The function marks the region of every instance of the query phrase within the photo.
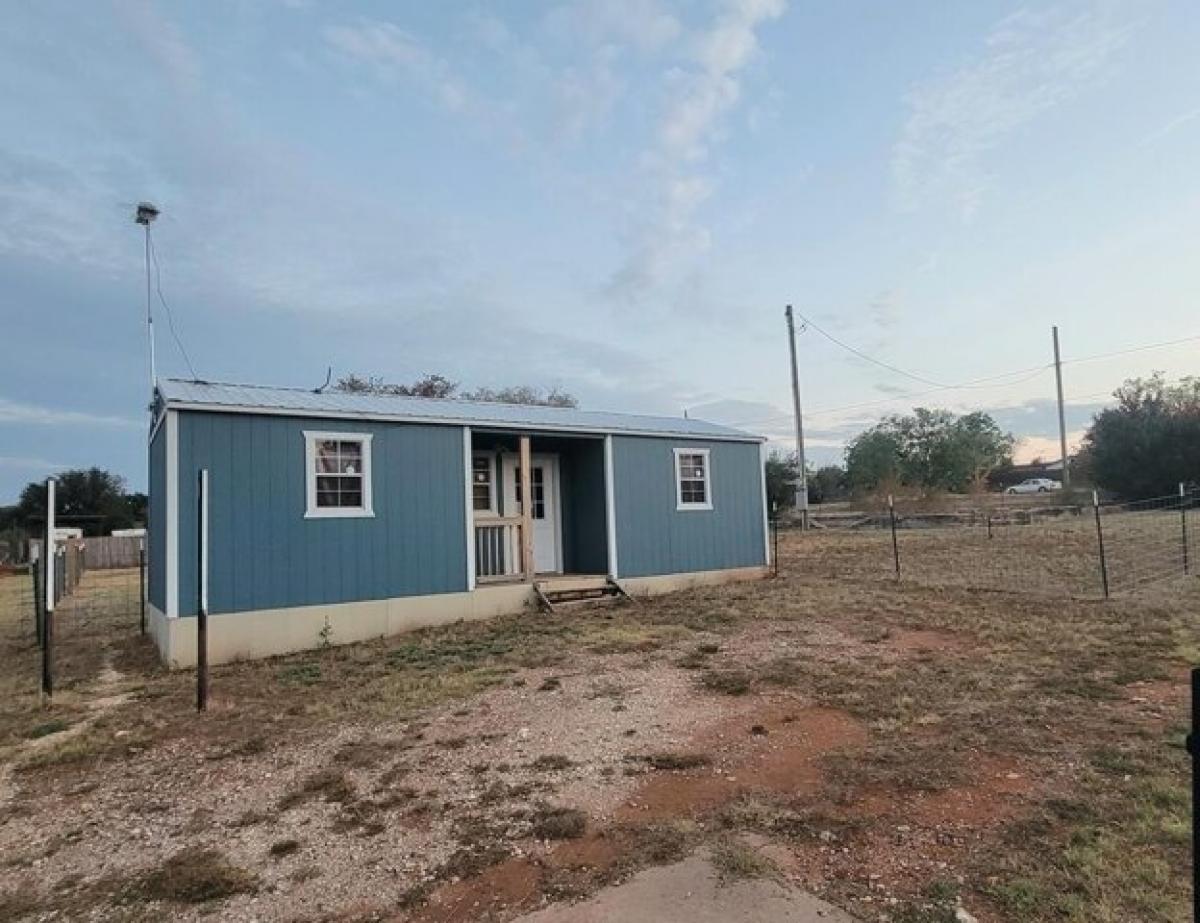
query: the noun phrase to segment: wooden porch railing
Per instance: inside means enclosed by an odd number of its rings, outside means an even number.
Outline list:
[[[520,516],[482,519],[475,521],[475,553],[476,579],[481,582],[508,580],[523,577],[522,558],[522,544],[523,520]]]

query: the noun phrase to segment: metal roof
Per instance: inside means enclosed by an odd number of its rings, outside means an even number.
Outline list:
[[[694,419],[592,411],[567,408],[462,400],[309,390],[174,379],[164,379],[157,388],[168,408],[315,417],[451,424],[485,428],[517,428],[549,432],[573,432],[591,434],[663,435],[738,441],[763,441],[761,437],[729,427]]]

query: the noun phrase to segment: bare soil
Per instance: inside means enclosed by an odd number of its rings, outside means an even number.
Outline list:
[[[461,624],[374,642],[215,669],[210,711],[193,712],[193,675],[160,670],[126,609],[82,603],[113,592],[89,574],[61,634],[62,693],[44,707],[36,697],[36,655],[26,613],[0,612],[0,919],[438,921],[509,920],[545,905],[582,899],[649,866],[675,863],[703,847],[731,857],[728,868],[794,881],[863,919],[915,923],[950,920],[959,900],[980,920],[1184,921],[1188,907],[1188,775],[1182,740],[1187,718],[1187,668],[1200,657],[1200,581],[1182,580],[1107,602],[988,590],[890,576],[877,534],[783,535],[780,577],[624,604]],[[976,549],[937,545],[946,567],[970,569]]]

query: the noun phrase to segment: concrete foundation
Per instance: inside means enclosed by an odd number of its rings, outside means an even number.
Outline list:
[[[520,612],[536,603],[531,585],[520,583],[482,586],[467,592],[209,615],[209,663],[214,664],[267,657],[322,647],[326,644],[340,645],[404,633],[415,629]],[[172,668],[193,668],[196,662],[196,622],[194,616],[170,618],[152,605],[147,606],[148,627],[164,661]],[[768,571],[762,567],[745,568],[633,578],[620,582],[632,596],[650,596],[698,586],[762,578]]]

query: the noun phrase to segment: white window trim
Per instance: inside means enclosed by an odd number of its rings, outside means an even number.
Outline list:
[[[498,504],[499,485],[497,481],[497,469],[495,452],[485,451],[473,451],[471,458],[471,484],[472,488],[471,503],[472,516],[485,517],[499,517]],[[489,466],[490,480],[490,487],[489,508],[481,510],[475,509],[473,505],[474,497],[474,462],[475,458],[486,458]]]
[[[306,519],[343,518],[373,518],[372,463],[372,444],[373,434],[358,432],[330,432],[305,430],[303,434],[305,441],[306,488]],[[317,488],[316,455],[316,442],[325,440],[358,441],[362,443],[363,507],[318,507],[316,502]]]
[[[677,507],[677,511],[704,511],[713,509],[712,498],[712,476],[710,456],[710,450],[706,448],[697,448],[675,447],[674,452],[674,464]],[[704,457],[704,479],[706,500],[702,503],[690,502],[684,502],[682,495],[681,460],[682,455],[699,455]]]

